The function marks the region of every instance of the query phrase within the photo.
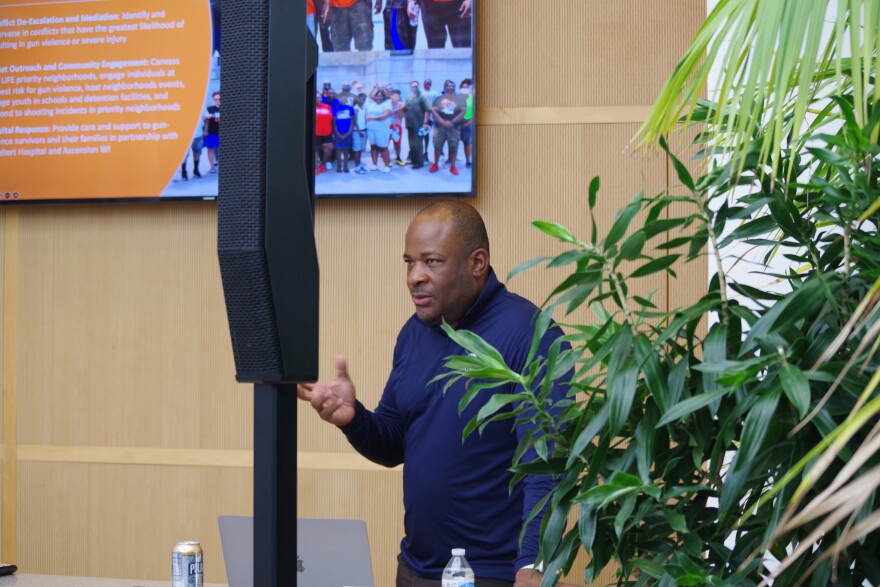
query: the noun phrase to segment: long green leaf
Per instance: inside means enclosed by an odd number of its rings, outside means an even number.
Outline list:
[[[722,323],[718,323],[712,327],[703,344],[703,359],[705,363],[719,363],[726,360],[727,356],[727,336],[728,330],[726,325]],[[717,373],[709,372],[703,372],[702,377],[704,393],[711,394],[717,390],[716,382],[718,378]],[[711,407],[710,413],[714,416],[717,412],[718,406],[718,401],[709,404]]]
[[[578,243],[577,239],[573,236],[567,228],[557,223],[542,221],[533,221],[532,224],[538,230],[547,235],[557,239],[563,242],[572,243]]]
[[[512,269],[508,274],[507,279],[508,281],[521,272],[531,268],[545,261],[549,261],[553,257],[534,257],[534,258],[519,264]]]
[[[745,420],[742,433],[740,446],[734,458],[720,498],[720,512],[722,516],[728,515],[741,497],[740,491],[746,480],[748,473],[754,465],[753,461],[757,454],[765,448],[764,441],[774,417],[781,392],[778,388],[772,390],[765,394],[752,406]]]
[[[681,255],[677,254],[672,254],[657,258],[639,267],[629,275],[630,278],[634,278],[646,276],[669,268]]]
[[[611,228],[603,243],[603,248],[606,252],[624,236],[632,221],[641,209],[641,205],[643,198],[643,194],[639,193],[626,207],[619,211]]]
[[[707,406],[724,396],[728,391],[721,389],[711,393],[705,393],[688,398],[674,405],[665,413],[657,424],[657,427],[661,427],[673,422],[687,417],[697,410]]]
[[[593,440],[602,428],[606,426],[609,416],[609,407],[606,403],[599,411],[578,434],[572,446],[567,459],[566,467],[571,467],[582,455],[587,446],[592,443]]]
[[[633,357],[634,351],[634,342],[632,334],[627,330],[617,339],[611,354],[608,367],[609,428],[608,433],[613,436],[621,430],[628,419],[635,395],[638,375],[637,365]]]
[[[809,381],[803,372],[797,366],[787,363],[782,366],[779,374],[780,382],[785,393],[789,400],[796,409],[800,418],[804,418],[809,411],[811,398]]]

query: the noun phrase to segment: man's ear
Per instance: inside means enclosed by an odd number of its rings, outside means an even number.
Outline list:
[[[489,261],[489,254],[487,250],[483,248],[478,248],[473,251],[470,256],[472,275],[478,278],[483,276],[488,272],[490,264]]]

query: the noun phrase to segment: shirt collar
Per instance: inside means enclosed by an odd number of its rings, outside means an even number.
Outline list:
[[[498,279],[493,269],[490,265],[488,278],[486,284],[475,302],[465,314],[456,328],[459,329],[467,328],[477,320],[485,308],[495,296],[495,295],[506,288]]]

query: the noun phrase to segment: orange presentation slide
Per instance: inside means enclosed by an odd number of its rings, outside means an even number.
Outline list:
[[[94,0],[48,1],[0,0],[0,200],[8,193],[21,200],[158,197],[180,166],[204,113],[212,50],[212,24],[208,0]]]

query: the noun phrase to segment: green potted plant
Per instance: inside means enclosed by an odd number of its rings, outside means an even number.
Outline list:
[[[880,584],[880,454],[880,237],[880,107],[876,85],[880,3],[841,1],[829,42],[821,41],[828,1],[721,0],[712,12],[664,91],[642,133],[645,141],[657,140],[674,164],[680,186],[655,196],[638,195],[620,211],[608,232],[578,237],[559,224],[536,220],[532,226],[563,243],[559,255],[524,262],[510,274],[539,265],[570,268],[536,319],[536,341],[556,317],[568,333],[545,357],[535,355],[523,372],[512,372],[487,344],[469,332],[446,330],[471,356],[448,357],[446,377],[471,379],[462,407],[500,380],[519,383],[519,394],[492,396],[463,433],[477,433],[487,422],[510,418],[514,426],[528,424],[542,432],[525,437],[518,455],[534,447],[539,460],[512,463],[515,483],[525,474],[554,474],[560,484],[535,511],[545,507],[540,558],[545,562],[544,586],[554,585],[582,548],[591,555],[583,581],[592,582],[611,561],[618,565],[618,585],[773,585]],[[633,281],[661,271],[675,277],[676,263],[709,261],[712,278],[697,303],[666,311],[632,292]],[[725,254],[737,245],[789,263],[775,275],[781,286],[772,292],[731,276]],[[697,140],[706,171],[695,179],[662,138],[681,118],[702,125]],[[723,63],[718,103],[698,99],[712,61]],[[561,379],[572,391],[563,403],[548,405],[549,384]],[[587,303],[596,321],[588,324],[565,323],[565,316]],[[600,194],[597,177],[590,184],[584,213],[591,213]],[[721,39],[733,40],[722,57]]]

